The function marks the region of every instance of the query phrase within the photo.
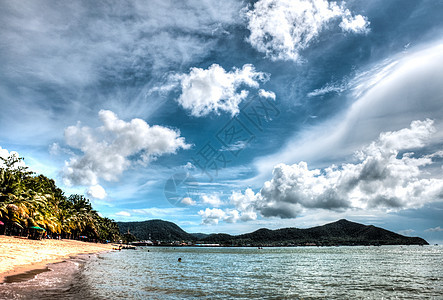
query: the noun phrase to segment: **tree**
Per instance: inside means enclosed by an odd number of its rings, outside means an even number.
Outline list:
[[[82,235],[86,235],[94,239],[105,241],[112,241],[120,239],[118,227],[113,220],[101,217],[93,208],[88,199],[81,195],[72,195],[67,198],[62,190],[56,186],[55,181],[42,175],[37,176],[21,163],[23,159],[14,154],[6,158],[0,158],[0,219],[11,228],[15,226],[27,228],[34,226],[39,226],[45,228],[49,234],[60,234],[64,237],[77,238]]]

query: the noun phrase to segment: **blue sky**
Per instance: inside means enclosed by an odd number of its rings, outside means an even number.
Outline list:
[[[64,192],[85,194],[101,214],[119,221],[140,220],[158,218],[175,222],[189,232],[226,232],[236,234],[261,228],[304,227],[319,225],[342,218],[379,226],[408,235],[421,236],[433,242],[443,242],[443,130],[443,26],[441,1],[344,1],[304,0],[282,1],[261,0],[255,2],[221,1],[126,1],[122,3],[81,1],[63,4],[53,1],[2,1],[0,11],[0,154],[4,156],[15,150],[33,170],[55,179]]]

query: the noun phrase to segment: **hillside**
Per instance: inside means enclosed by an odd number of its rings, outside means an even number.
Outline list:
[[[122,234],[129,232],[135,236],[139,240],[145,240],[152,239],[150,240],[172,241],[180,240],[192,241],[196,238],[182,229],[174,223],[166,221],[160,220],[148,220],[150,221],[134,222],[117,222],[117,226],[118,225]]]
[[[198,240],[201,242],[240,246],[243,245],[299,245],[312,244],[328,246],[329,245],[425,245],[429,244],[423,239],[418,237],[408,237],[371,225],[364,225],[343,219],[338,221],[320,226],[305,229],[291,228],[287,228],[272,230],[263,228],[253,232],[235,236],[227,234],[213,234],[209,235],[199,234],[188,234],[174,223],[160,220],[153,220],[141,222],[117,222],[120,228],[121,233],[126,233],[128,230],[140,240],[149,239],[150,234],[152,240],[172,241],[176,240],[183,241],[194,241]]]
[[[324,225],[305,229],[291,228],[278,229],[276,230],[262,229],[249,233],[236,236],[224,237],[223,241],[220,241],[220,235],[209,236],[206,240],[213,242],[219,241],[223,243],[238,244],[270,244],[274,245],[279,244],[284,244],[303,245],[307,243],[314,243],[317,245],[399,245],[422,244],[428,244],[426,241],[418,237],[408,237],[371,225],[368,226],[342,219],[338,221]]]

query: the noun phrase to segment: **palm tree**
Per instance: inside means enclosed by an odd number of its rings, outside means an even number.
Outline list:
[[[119,239],[119,232],[117,224],[111,219],[103,218],[93,209],[91,204],[88,199],[83,196],[74,194],[67,198],[62,190],[56,186],[55,181],[42,175],[36,176],[25,167],[21,166],[20,162],[24,158],[20,158],[15,155],[11,155],[8,159],[0,158],[4,162],[0,164],[0,219],[9,225],[16,224],[21,227],[23,226],[27,227],[38,226],[45,228],[48,233],[53,233],[60,234],[64,237],[76,238],[80,235],[87,235],[91,237],[103,240],[112,240]]]

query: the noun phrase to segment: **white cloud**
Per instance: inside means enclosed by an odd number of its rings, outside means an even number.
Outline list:
[[[236,141],[236,142],[227,146],[223,146],[221,149],[221,151],[231,151],[233,152],[242,150],[246,148],[248,144],[247,142],[243,141]]]
[[[224,222],[229,223],[235,223],[239,220],[240,216],[238,211],[234,209],[225,209],[225,216],[223,220]]]
[[[5,24],[0,35],[1,39],[9,41],[4,48],[5,65],[15,70],[7,75],[23,74],[49,82],[76,87],[93,83],[104,76],[125,76],[122,71],[131,68],[136,75],[142,73],[144,68],[151,67],[161,70],[168,66],[188,63],[195,58],[206,55],[214,45],[216,37],[222,35],[225,27],[238,22],[238,13],[241,4],[236,1],[190,1],[178,4],[172,1],[151,0],[149,3],[135,0],[122,3],[78,3],[67,3],[63,6],[55,5],[50,1],[19,3],[13,2],[1,5],[0,15]],[[91,15],[89,11],[94,11],[98,15]],[[197,31],[204,38],[196,36]],[[181,34],[173,33],[179,29]]]
[[[171,218],[178,215],[182,215],[184,210],[188,209],[186,208],[181,208],[177,207],[171,208],[165,208],[151,207],[149,208],[144,208],[127,210],[131,215],[132,217],[145,220],[147,218]]]
[[[442,99],[439,95],[443,95],[443,44],[440,40],[437,44],[423,46],[420,50],[411,49],[410,53],[401,53],[362,70],[346,84],[348,92],[340,97],[346,97],[350,104],[343,112],[313,126],[302,128],[293,135],[283,147],[275,153],[256,159],[255,165],[258,170],[258,176],[254,178],[254,182],[263,182],[278,163],[292,164],[301,161],[306,161],[317,167],[322,167],[333,162],[342,161],[356,150],[376,139],[380,132],[397,130],[408,126],[412,120],[422,120],[429,118],[435,120],[436,133],[430,142],[430,146],[437,147],[443,137],[443,124],[441,118],[443,111]]]
[[[399,234],[407,236],[410,236],[415,233],[415,230],[411,229],[405,229],[407,230],[402,230],[398,231]]]
[[[218,207],[222,205],[223,204],[221,200],[220,199],[218,194],[212,194],[210,195],[205,194],[201,195],[202,204],[207,204],[212,206],[214,207]]]
[[[181,202],[183,204],[187,206],[194,206],[196,205],[196,201],[192,200],[192,198],[188,197],[186,197],[182,199]]]
[[[255,211],[255,205],[257,198],[253,191],[250,188],[246,189],[244,194],[240,192],[236,192],[234,191],[231,195],[229,199],[230,200],[230,204],[234,205],[236,209],[240,212],[240,220],[245,221],[254,220],[258,217]]]
[[[307,95],[308,97],[312,97],[321,96],[330,93],[338,93],[338,94],[345,91],[347,87],[347,85],[345,84],[336,85],[332,84],[328,84],[323,87],[318,89],[313,90],[313,91],[308,93]]]
[[[257,218],[257,214],[255,210],[255,205],[257,198],[253,191],[251,189],[247,189],[243,195],[241,192],[233,192],[229,199],[229,203],[235,206],[235,209],[227,208],[223,210],[218,208],[206,208],[205,210],[201,210],[197,213],[202,217],[202,224],[210,225],[217,224],[221,221],[228,223],[236,223],[240,221],[244,222],[258,219]],[[203,203],[212,204],[210,205],[216,206],[220,205],[218,197],[215,199],[207,199],[207,201],[203,201]]]
[[[196,61],[202,61],[217,45],[218,39],[226,37],[226,31],[242,20],[238,16],[243,4],[236,0],[218,1],[214,0],[177,2],[169,0],[153,0],[147,1],[131,0],[122,2],[104,1],[69,2],[62,5],[46,0],[37,2],[0,2],[0,19],[3,25],[0,31],[0,40],[4,42],[1,49],[0,63],[3,71],[0,75],[0,93],[2,97],[2,108],[0,112],[0,124],[3,136],[17,144],[22,143],[36,147],[45,147],[59,138],[59,129],[80,119],[84,121],[94,117],[91,112],[103,107],[119,113],[121,117],[129,118],[135,115],[147,117],[155,113],[165,102],[148,96],[146,92],[164,74],[178,68],[194,65]],[[58,100],[54,101],[54,92]]]
[[[202,224],[209,225],[214,224],[218,224],[220,220],[222,220],[225,216],[226,215],[224,211],[220,209],[216,208],[211,209],[207,208],[205,210],[201,210],[197,213],[202,217]]]
[[[259,92],[259,96],[265,98],[270,98],[274,100],[276,99],[276,96],[274,92],[270,91],[265,91],[267,90],[260,89]]]
[[[72,157],[65,165],[63,172],[65,184],[70,185],[97,185],[100,179],[108,181],[116,181],[123,172],[132,164],[146,164],[162,155],[175,153],[180,149],[186,149],[190,147],[180,135],[179,131],[156,125],[151,126],[141,119],[133,119],[129,122],[121,121],[112,111],[100,110],[99,117],[104,126],[95,129],[88,127],[83,127],[79,124],[66,128],[65,137],[67,145],[81,151],[84,155]]]
[[[443,228],[439,228],[441,227],[439,225],[438,227],[426,229],[425,232],[443,232]]]
[[[359,15],[353,17],[349,10],[345,10],[345,16],[342,17],[342,21],[339,26],[345,31],[349,32],[360,33],[368,33],[369,31],[369,23],[366,17]]]
[[[0,147],[0,157],[5,159],[9,157],[10,155],[9,151],[6,149],[2,149],[4,148]]]
[[[202,224],[207,225],[215,225],[219,223],[221,221],[223,221],[227,223],[236,223],[239,218],[239,213],[237,210],[233,209],[227,209],[223,210],[218,208],[211,208],[213,209],[206,208],[205,210],[201,210],[197,213],[202,217]]]
[[[249,64],[245,64],[241,69],[234,68],[227,73],[220,65],[214,64],[207,69],[191,68],[190,74],[174,75],[174,79],[180,81],[181,90],[181,94],[177,100],[180,105],[194,116],[199,117],[214,113],[218,114],[222,111],[235,115],[239,113],[239,104],[247,97],[249,92],[245,89],[241,89],[241,87],[258,88],[260,82],[266,81],[270,78],[268,74],[256,71],[253,65]]]
[[[298,61],[300,58],[300,51],[306,49],[323,30],[329,26],[332,20],[341,19],[342,21],[339,25],[343,31],[361,33],[367,33],[369,24],[366,18],[360,15],[354,16],[349,10],[345,8],[345,1],[340,6],[335,2],[329,2],[325,0],[260,0],[254,4],[252,8],[246,12],[250,34],[248,38],[249,43],[260,52],[264,53],[273,60],[289,60]]]
[[[115,215],[120,216],[126,217],[130,217],[131,215],[129,212],[125,211],[121,211],[116,213],[115,214]]]
[[[332,210],[355,209],[376,209],[395,210],[409,208],[418,208],[429,202],[439,201],[443,200],[443,178],[427,178],[427,174],[422,168],[433,164],[434,153],[427,155],[414,154],[411,149],[422,151],[436,131],[432,120],[428,119],[424,121],[413,121],[409,127],[397,131],[381,133],[378,139],[356,153],[357,163],[344,163],[340,167],[333,165],[323,169],[309,169],[307,162],[301,162],[293,165],[279,164],[274,168],[272,180],[265,182],[259,193],[255,194],[250,190],[246,190],[245,194],[234,194],[231,200],[240,210],[252,207],[266,217],[294,218],[306,209],[325,209]]]
[[[62,147],[57,143],[52,143],[49,147],[49,151],[50,155],[55,156],[61,155],[62,154],[66,154],[71,156],[75,154],[70,150],[70,149]]]
[[[90,186],[86,192],[86,194],[90,197],[97,199],[103,199],[107,197],[107,194],[103,187],[97,184],[97,185]]]
[[[13,157],[17,158],[16,159],[20,158],[20,156],[18,152],[14,151],[10,151],[10,152],[6,149],[5,149],[0,146],[0,158],[7,159],[12,156]],[[19,160],[11,167],[13,168],[26,167],[26,165],[24,161],[23,160]],[[0,159],[0,168],[6,167],[4,166],[6,165],[2,162],[4,161]]]
[[[127,209],[123,211],[118,212],[113,215],[123,217],[123,219],[135,221],[144,221],[148,219],[155,219],[162,218],[171,220],[176,217],[183,216],[184,211],[189,208],[180,208],[176,207],[172,208],[167,208],[152,207],[148,208],[132,209]]]
[[[195,167],[191,162],[187,162],[186,165],[183,166],[183,168],[187,170],[191,170],[195,169]]]

